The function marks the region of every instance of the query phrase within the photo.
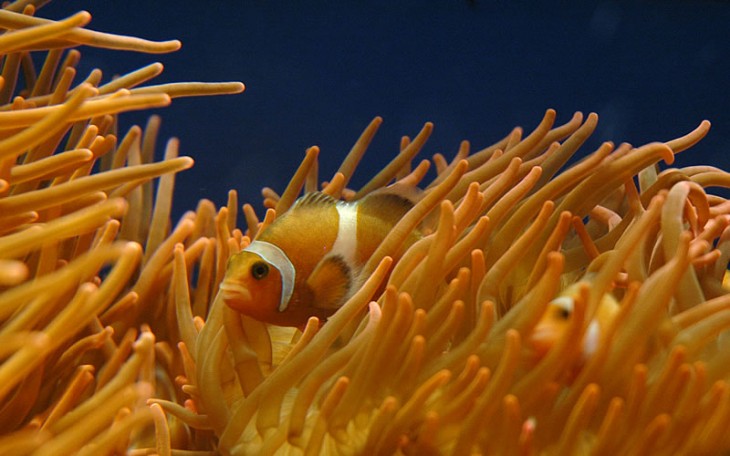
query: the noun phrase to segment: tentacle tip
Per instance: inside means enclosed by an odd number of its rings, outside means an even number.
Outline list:
[[[82,23],[81,27],[85,25],[92,20],[92,15],[89,11],[83,10],[82,10],[80,11],[73,16],[77,17]]]
[[[172,52],[176,51],[182,48],[182,43],[180,40],[174,39],[162,42],[161,44],[163,44],[165,48],[165,50],[170,50],[168,51]]]
[[[183,169],[187,169],[191,168],[194,164],[195,162],[193,158],[188,156],[183,156],[181,161],[183,165]]]
[[[382,264],[384,268],[389,269],[392,264],[393,264],[394,260],[391,256],[384,256],[381,261],[380,264]]]
[[[287,437],[287,441],[292,447],[299,448],[304,448],[304,442],[301,436],[301,431],[299,430],[293,431],[295,430],[290,430]]]

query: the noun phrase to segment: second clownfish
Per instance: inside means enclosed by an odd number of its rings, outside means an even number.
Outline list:
[[[303,327],[312,315],[324,321],[346,302],[364,280],[362,268],[392,228],[413,205],[409,199],[396,193],[376,192],[354,202],[341,201],[319,192],[312,192],[297,200],[292,208],[279,217],[248,246],[229,260],[225,277],[220,286],[223,300],[232,309],[263,322],[283,326]],[[417,232],[409,236],[408,245],[418,238]]]
[[[543,358],[565,333],[574,309],[574,302],[578,292],[580,283],[569,287],[549,303],[543,316],[534,329],[528,341],[538,359]],[[619,304],[609,292],[602,296],[597,309],[596,314],[589,324],[583,338],[581,348],[581,361],[584,362],[596,352],[602,334],[614,319],[619,311]]]

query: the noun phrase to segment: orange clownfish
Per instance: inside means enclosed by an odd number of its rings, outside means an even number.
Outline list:
[[[341,201],[319,192],[312,192],[297,200],[292,208],[279,217],[242,251],[230,258],[225,276],[220,286],[223,300],[231,308],[245,315],[270,324],[302,328],[312,315],[324,321],[346,302],[364,280],[362,268],[391,229],[413,205],[409,199],[396,193],[376,192],[354,202]],[[418,237],[418,233],[413,233],[406,244],[413,243]]]
[[[538,359],[542,358],[557,342],[565,332],[574,308],[574,301],[578,291],[578,284],[566,288],[564,292],[549,303],[546,311],[535,327],[529,339],[529,343]],[[597,350],[601,335],[615,317],[619,310],[619,304],[609,292],[602,297],[594,317],[590,322],[583,337],[581,349],[581,361],[584,362],[592,356]]]

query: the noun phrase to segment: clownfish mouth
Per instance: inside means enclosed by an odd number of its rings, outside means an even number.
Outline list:
[[[554,328],[542,325],[538,325],[534,329],[528,340],[528,344],[532,349],[537,359],[542,359],[558,342],[563,335]],[[597,351],[600,338],[600,330],[598,322],[592,321],[588,327],[582,341],[580,357],[581,362],[585,362]]]
[[[540,325],[534,329],[528,340],[530,346],[538,359],[542,359],[547,353],[556,343],[560,336],[557,331],[552,328]]]
[[[222,299],[226,304],[235,309],[250,302],[252,300],[252,296],[249,290],[243,286],[238,282],[234,280],[225,280],[221,283],[219,288],[222,294]]]

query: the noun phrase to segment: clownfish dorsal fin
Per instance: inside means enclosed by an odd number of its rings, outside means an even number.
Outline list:
[[[407,196],[397,192],[380,191],[369,194],[357,202],[364,213],[370,213],[379,216],[381,219],[390,221],[393,225],[398,221],[414,206],[414,202]]]
[[[381,195],[395,195],[409,202],[412,206],[424,196],[424,191],[417,187],[409,185],[404,185],[400,183],[395,183],[385,187],[380,188],[366,195],[366,198],[369,197]]]
[[[320,192],[311,192],[306,194],[302,197],[297,200],[292,208],[292,209],[297,208],[311,207],[324,206],[330,206],[336,204],[337,200],[331,196]]]
[[[313,306],[317,308],[335,310],[339,308],[343,303],[349,292],[352,282],[351,269],[345,260],[340,255],[331,255],[324,258],[319,262],[306,281],[307,286],[312,290],[313,296]]]

